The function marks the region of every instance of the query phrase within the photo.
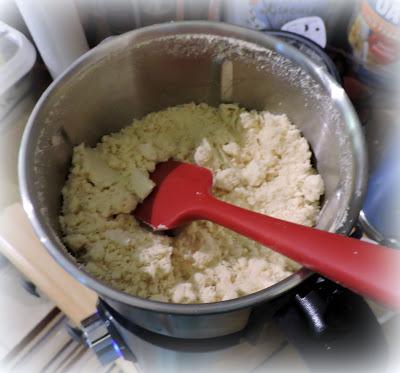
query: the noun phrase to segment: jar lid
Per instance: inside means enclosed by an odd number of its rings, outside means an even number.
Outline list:
[[[341,78],[339,73],[336,67],[333,62],[330,58],[324,51],[321,47],[314,42],[302,36],[291,32],[279,30],[280,31],[270,30],[265,30],[264,32],[269,35],[274,36],[281,39],[296,48],[305,55],[309,58],[317,65],[326,71],[332,76],[341,84]]]

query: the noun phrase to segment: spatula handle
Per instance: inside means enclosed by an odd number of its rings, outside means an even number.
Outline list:
[[[336,234],[292,223],[254,212],[223,202],[211,196],[203,196],[199,204],[193,211],[194,218],[209,220],[226,227],[236,232],[252,239],[292,259],[310,269],[320,273],[344,286],[349,288],[362,295],[370,297],[382,303],[400,309],[400,250],[372,244]]]

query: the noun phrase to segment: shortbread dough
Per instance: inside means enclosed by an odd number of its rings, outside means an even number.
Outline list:
[[[66,245],[88,272],[113,287],[133,295],[158,301],[178,303],[204,303],[228,300],[264,289],[287,277],[300,267],[297,263],[253,241],[215,224],[204,221],[196,221],[187,226],[175,238],[156,234],[142,228],[132,214],[134,207],[150,193],[154,185],[149,178],[157,163],[171,159],[195,163],[211,170],[214,176],[213,193],[216,197],[247,209],[308,226],[314,225],[319,212],[319,200],[324,191],[323,180],[310,163],[311,153],[309,145],[298,129],[289,121],[286,115],[274,115],[268,112],[245,111],[234,104],[223,104],[216,108],[203,104],[189,103],[150,114],[118,132],[103,137],[94,149],[82,144],[74,148],[71,170],[62,192],[63,204],[60,219]]]

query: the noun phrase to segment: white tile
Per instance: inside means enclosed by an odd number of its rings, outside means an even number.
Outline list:
[[[3,359],[10,350],[11,349],[1,344],[0,345],[0,362]],[[1,369],[1,365],[0,367]]]
[[[289,373],[293,372],[300,373],[308,373],[309,370],[295,348],[289,344],[277,353],[267,360],[259,367],[252,373]]]

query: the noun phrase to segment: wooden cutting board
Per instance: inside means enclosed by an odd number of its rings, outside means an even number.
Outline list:
[[[21,204],[14,204],[4,209],[0,215],[0,250],[8,259],[21,273],[38,287],[38,289],[54,302],[57,307],[73,322],[77,325],[84,319],[96,311],[96,307],[97,297],[96,293],[81,284],[65,271],[48,253],[36,236],[24,211]]]

